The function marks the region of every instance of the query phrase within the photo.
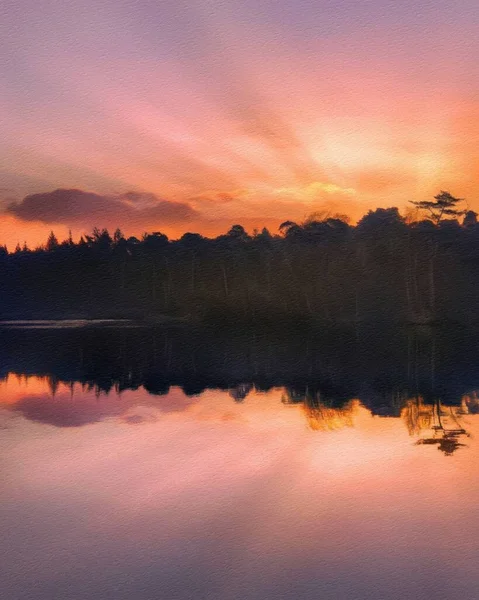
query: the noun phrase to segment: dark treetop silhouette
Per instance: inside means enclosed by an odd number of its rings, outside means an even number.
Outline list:
[[[173,242],[160,232],[127,238],[117,229],[114,234],[98,229],[75,244],[71,237],[60,243],[52,232],[44,247],[33,250],[19,246],[11,254],[3,247],[0,252],[0,318],[127,318],[156,320],[164,317],[253,321],[295,319],[310,319],[325,323],[384,321],[427,323],[440,321],[477,322],[479,315],[479,295],[476,291],[479,269],[479,227],[474,211],[465,213],[456,207],[460,200],[443,191],[432,202],[415,203],[419,209],[426,210],[429,218],[409,222],[394,208],[370,210],[354,227],[341,217],[311,218],[300,224],[288,221],[282,224],[279,234],[273,235],[266,229],[249,235],[241,225],[235,225],[224,235],[211,240],[195,233],[187,233]],[[464,215],[461,223],[455,218]]]

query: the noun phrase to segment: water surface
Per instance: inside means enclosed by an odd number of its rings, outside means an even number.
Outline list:
[[[6,337],[0,343],[8,367],[0,383],[1,469],[1,590],[7,600],[247,599],[472,600],[479,597],[477,507],[479,503],[478,454],[479,414],[472,362],[458,359],[456,378],[448,383],[445,345],[437,339],[420,342],[421,355],[402,363],[397,353],[398,338],[391,342],[391,366],[380,381],[352,349],[327,353],[321,341],[313,355],[317,368],[307,371],[297,347],[273,345],[271,352],[291,365],[295,352],[297,365],[268,387],[265,379],[275,380],[277,368],[260,348],[271,343],[253,341],[223,364],[224,341],[218,340],[206,373],[199,355],[185,365],[189,352],[176,350],[177,332],[165,340],[157,334],[156,359],[144,345],[129,355],[130,337],[106,350],[101,337],[82,346],[77,339],[43,337],[44,353],[39,352],[40,338],[16,337],[16,353]],[[195,390],[182,386],[188,373],[195,376]],[[215,380],[224,384],[202,389],[203,383]],[[339,376],[347,370],[354,374],[354,381]],[[190,336],[190,350],[196,347],[194,336]],[[251,379],[242,379],[251,365]],[[103,361],[91,360],[102,351]]]

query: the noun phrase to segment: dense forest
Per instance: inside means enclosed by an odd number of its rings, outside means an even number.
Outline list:
[[[159,320],[165,316],[195,320],[258,321],[292,318],[310,319],[326,323],[382,321],[425,323],[446,321],[468,323],[479,321],[479,295],[476,290],[479,273],[479,226],[475,212],[457,210],[460,200],[443,191],[433,201],[414,203],[422,217],[416,220],[404,218],[395,207],[370,211],[354,226],[341,217],[312,217],[301,223],[284,222],[278,232],[272,233],[265,229],[248,234],[242,226],[236,224],[225,234],[212,239],[186,232],[180,239],[171,241],[161,231],[127,239],[118,228],[114,233],[97,229],[77,242],[70,238],[60,243],[52,232],[45,246],[34,249],[18,246],[13,253],[0,247],[0,318],[121,318]]]

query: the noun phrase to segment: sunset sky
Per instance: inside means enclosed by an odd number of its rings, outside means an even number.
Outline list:
[[[52,228],[61,239],[71,229],[75,237],[95,226],[121,227],[129,235],[158,229],[175,238],[187,230],[216,235],[238,221],[250,229],[266,225],[274,229],[284,219],[301,219],[318,209],[349,214],[353,220],[377,205],[407,207],[407,201],[429,199],[442,188],[467,199],[468,206],[479,211],[479,3],[475,0],[329,0],[41,0],[4,0],[0,7],[0,242],[12,246],[25,240],[32,245],[43,242]]]

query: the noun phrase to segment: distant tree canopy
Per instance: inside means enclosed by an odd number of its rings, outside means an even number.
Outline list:
[[[111,235],[108,230],[96,228],[76,243],[70,238],[60,243],[52,231],[45,246],[32,250],[19,245],[12,254],[0,246],[0,318],[86,318],[101,317],[154,318],[164,315],[199,318],[257,320],[295,318],[307,318],[327,323],[373,321],[383,320],[422,323],[440,320],[454,320],[469,323],[479,321],[479,296],[476,289],[479,273],[479,228],[476,212],[459,210],[460,199],[442,191],[432,202],[413,202],[417,207],[426,211],[428,218],[412,222],[406,220],[395,207],[370,210],[354,227],[338,214],[313,214],[302,222],[284,221],[276,234],[265,229],[250,234],[239,224],[233,225],[226,234],[210,239],[196,233],[186,233],[176,241],[158,231],[127,239],[119,228]]]

